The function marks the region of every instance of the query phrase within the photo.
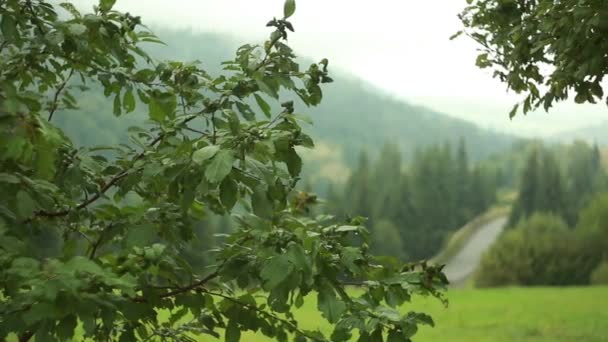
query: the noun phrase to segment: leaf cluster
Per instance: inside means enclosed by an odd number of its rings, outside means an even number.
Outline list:
[[[312,291],[318,294],[320,311],[336,326],[332,340],[344,340],[357,328],[363,341],[390,338],[410,339],[419,324],[431,324],[430,317],[413,313],[402,315],[390,308],[405,302],[414,292],[438,296],[446,281],[440,268],[423,265],[398,266],[382,265],[362,247],[351,246],[351,235],[367,235],[360,225],[343,225],[326,216],[308,218],[303,214],[316,197],[295,191],[303,163],[295,148],[315,146],[299,124],[307,118],[296,113],[293,102],[280,100],[283,92],[295,93],[306,105],[315,106],[322,100],[322,85],[330,82],[327,59],[301,70],[286,40],[293,27],[287,20],[295,11],[295,1],[286,1],[283,18],[268,23],[274,30],[263,45],[242,45],[233,60],[223,62],[223,73],[212,77],[197,62],[155,61],[141,47],[141,43],[161,42],[140,23],[140,18],[113,10],[113,0],[101,0],[91,13],[82,14],[68,2],[56,6],[48,2],[7,0],[0,7],[0,194],[0,339],[13,332],[23,341],[70,340],[81,321],[85,336],[100,340],[161,340],[192,341],[195,335],[225,336],[227,341],[238,341],[243,330],[255,331],[284,342],[290,335],[299,340],[327,341],[320,332],[301,330],[291,311]],[[130,128],[130,144],[77,148],[52,119],[58,109],[78,109],[78,99],[71,94],[74,89],[85,89],[94,84],[113,105],[112,115],[123,117],[139,107],[147,109],[149,121],[143,126]],[[194,241],[193,226],[212,214],[233,215],[240,227],[211,252],[216,261],[203,272],[196,271],[181,252]],[[344,288],[346,279],[370,280],[362,298],[351,298]],[[158,312],[169,312],[166,320]]]

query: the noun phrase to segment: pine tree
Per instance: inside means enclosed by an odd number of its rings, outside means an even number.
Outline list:
[[[514,226],[522,218],[529,216],[534,211],[538,189],[539,165],[538,154],[538,149],[534,148],[529,155],[521,177],[521,181],[519,189],[519,196],[513,207],[509,220],[509,226]]]
[[[373,191],[370,187],[370,180],[371,176],[370,167],[370,162],[367,153],[362,152],[359,158],[358,166],[347,182],[345,190],[345,198],[344,203],[347,215],[348,214],[358,213],[356,214],[370,218],[373,201],[372,195]]]
[[[479,193],[471,192],[470,190],[472,186],[469,165],[468,156],[465,139],[461,137],[458,147],[456,165],[456,200],[459,205],[458,220],[458,227],[470,220],[475,209],[471,201],[477,200],[473,197],[481,195]]]
[[[565,210],[565,206],[564,202],[565,198],[565,192],[563,188],[563,182],[560,168],[555,158],[551,152],[544,150],[541,156],[542,162],[539,171],[538,182],[538,189],[536,195],[536,202],[533,211],[536,211],[554,214],[558,216],[564,217]]]

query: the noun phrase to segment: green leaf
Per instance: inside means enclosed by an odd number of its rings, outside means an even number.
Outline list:
[[[74,336],[74,332],[77,325],[77,321],[76,316],[71,314],[63,318],[59,323],[56,329],[57,334],[59,339],[63,341],[69,340]]]
[[[150,119],[151,119],[158,122],[162,122],[165,116],[164,112],[156,100],[152,98],[151,97],[148,104],[149,110],[149,115]]]
[[[347,225],[343,225],[345,226],[341,226],[336,229],[337,232],[355,232],[359,231],[360,228],[357,226]]]
[[[400,331],[396,330],[391,330],[388,335],[387,338],[387,342],[400,342],[404,341],[404,337],[402,333]]]
[[[135,110],[136,104],[134,95],[131,89],[129,89],[125,92],[123,100],[123,107],[126,111],[128,113],[132,112]]]
[[[273,214],[273,205],[269,199],[266,190],[263,186],[259,186],[254,189],[252,196],[251,194],[252,207],[254,214],[260,217],[265,218],[271,218]]]
[[[73,23],[68,26],[68,30],[69,30],[71,34],[76,35],[81,35],[85,33],[87,29],[88,28],[84,25],[79,23]]]
[[[17,29],[17,24],[15,20],[12,16],[8,15],[7,15],[5,11],[2,17],[1,30],[4,37],[9,41],[14,41],[19,40],[19,33]]]
[[[113,114],[116,116],[120,116],[122,112],[121,105],[120,94],[116,94],[113,104]]]
[[[114,5],[116,1],[117,0],[100,0],[100,9],[103,11],[107,11],[111,10]]]
[[[28,192],[24,191],[25,190],[21,190],[17,192],[16,198],[17,212],[20,218],[25,218],[30,217],[36,209],[37,205]]]
[[[0,173],[0,183],[18,184],[20,182],[19,178],[11,174],[5,173]]]
[[[226,177],[220,185],[220,199],[223,205],[229,210],[233,208],[236,203],[238,196],[238,183],[230,177]]]
[[[213,158],[220,149],[220,147],[216,145],[209,145],[198,150],[193,153],[192,158],[193,162],[194,162],[200,165],[201,164],[205,161],[209,159]]]
[[[246,121],[251,121],[255,120],[255,114],[252,110],[249,105],[240,102],[236,102],[236,105],[238,110]]]
[[[296,177],[300,175],[302,168],[302,161],[301,159],[295,150],[296,149],[290,148],[284,157],[284,161],[286,164],[289,172],[292,177]]]
[[[254,94],[255,99],[258,105],[268,119],[269,118],[271,117],[271,108],[269,104],[260,96],[258,94]]]
[[[295,0],[286,0],[284,6],[284,19],[286,19],[290,17],[295,13],[296,5]]]
[[[516,116],[519,106],[519,104],[516,104],[512,109],[509,114],[509,118],[511,119]]]
[[[335,292],[330,286],[326,286],[321,288],[318,294],[317,300],[317,304],[318,310],[322,312],[324,317],[332,324],[337,322],[340,318],[346,309],[346,305],[342,301],[337,298]]]
[[[275,256],[265,262],[262,267],[260,271],[260,276],[263,281],[263,288],[266,290],[271,290],[275,288],[288,278],[293,270],[293,266],[285,255],[281,255],[279,256]]]
[[[226,328],[225,338],[225,342],[238,342],[240,341],[241,333],[239,328],[235,320],[230,320]]]
[[[149,105],[149,115],[151,119],[158,122],[162,122],[167,116],[171,118],[175,116],[175,111],[177,103],[175,95],[170,93],[164,93],[159,95],[149,98],[148,107]]]
[[[231,172],[233,165],[235,159],[231,150],[220,150],[213,158],[211,162],[208,166],[205,171],[205,176],[210,182],[215,183],[219,183]]]

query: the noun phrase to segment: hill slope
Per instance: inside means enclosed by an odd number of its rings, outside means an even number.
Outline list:
[[[302,105],[299,110],[311,115],[315,123],[309,130],[324,149],[332,152],[328,156],[319,158],[318,152],[308,153],[312,160],[316,159],[322,164],[323,160],[352,165],[361,150],[366,149],[373,154],[384,142],[393,142],[399,145],[407,156],[418,146],[449,141],[454,143],[461,137],[466,138],[472,159],[482,159],[493,153],[501,151],[511,145],[513,138],[508,136],[480,129],[471,123],[435,112],[425,108],[413,106],[403,101],[397,100],[381,93],[368,84],[343,73],[333,71],[332,76],[335,82],[326,87],[323,102],[319,107],[307,109]],[[188,31],[174,31],[157,28],[153,29],[168,46],[148,45],[148,50],[159,59],[188,60],[199,60],[213,75],[219,71],[221,61],[230,59],[240,44],[233,38],[212,34],[196,33]],[[76,125],[80,128],[74,137],[78,143],[86,145],[107,143],[125,139],[127,124],[145,120],[143,115],[131,114],[127,119],[111,117],[111,101],[106,101],[105,107],[103,97],[97,98],[89,95],[82,97],[83,103],[82,110],[75,112],[65,112],[58,116],[58,122],[64,127]],[[302,65],[308,65],[308,61],[302,60]]]
[[[558,141],[567,142],[571,142],[577,140],[582,140],[592,144],[595,143],[604,146],[608,145],[608,135],[605,133],[608,132],[608,121],[604,121],[603,123],[574,130],[563,132],[553,136],[551,140]]]

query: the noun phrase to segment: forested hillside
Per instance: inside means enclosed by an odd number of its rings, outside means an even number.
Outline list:
[[[379,151],[375,147],[388,142],[397,144],[408,160],[418,146],[447,142],[456,144],[461,137],[465,137],[472,160],[479,160],[509,147],[513,141],[512,137],[480,129],[473,124],[395,99],[374,89],[371,85],[339,71],[331,76],[336,82],[327,87],[322,104],[308,112],[314,123],[308,130],[315,137],[318,144],[327,146],[335,152],[339,149],[341,161],[332,160],[332,162],[355,166],[360,150],[366,150],[374,157]],[[150,44],[151,55],[160,60],[198,60],[212,74],[219,72],[222,61],[229,59],[237,48],[239,43],[227,36],[186,31],[174,31],[158,27],[152,29],[167,45]],[[105,144],[127,139],[125,118],[113,120],[104,115],[96,115],[101,111],[112,112],[112,105],[98,92],[85,91],[79,99],[81,110],[57,113],[57,121],[62,127],[75,126],[80,128],[73,138],[84,145]],[[128,115],[133,123],[142,120],[145,116],[137,112]],[[312,61],[300,59],[301,69],[307,67]],[[323,156],[311,155],[309,159],[324,162]]]

